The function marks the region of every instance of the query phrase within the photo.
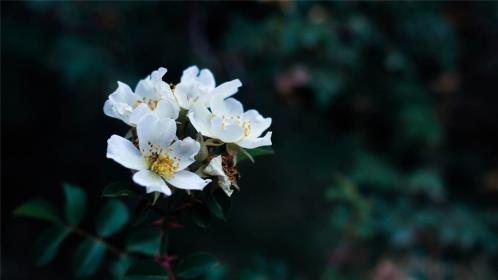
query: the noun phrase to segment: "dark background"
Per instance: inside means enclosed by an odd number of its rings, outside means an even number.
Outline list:
[[[120,121],[106,117],[101,108],[119,80],[132,85],[162,65],[169,69],[164,80],[177,83],[184,68],[194,64],[214,72],[217,83],[240,77],[244,85],[236,96],[246,106],[273,118],[272,130],[275,155],[258,158],[256,164],[242,163],[241,192],[234,195],[232,216],[227,223],[218,222],[208,229],[185,229],[172,236],[173,250],[180,253],[200,249],[215,253],[224,264],[221,279],[400,279],[496,279],[498,212],[498,6],[495,2],[459,3],[281,2],[1,2],[2,193],[2,276],[8,279],[71,279],[70,259],[78,238],[73,237],[65,243],[55,262],[44,268],[35,267],[29,254],[33,239],[45,224],[14,218],[12,209],[32,197],[44,197],[62,206],[61,182],[77,184],[87,191],[91,206],[84,224],[91,230],[95,210],[106,201],[99,196],[105,185],[130,175],[124,168],[105,158],[106,140],[111,134],[124,134],[128,128]]]

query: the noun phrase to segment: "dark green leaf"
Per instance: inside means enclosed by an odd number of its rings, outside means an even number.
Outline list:
[[[130,267],[126,273],[125,278],[127,280],[167,280],[168,276],[167,271],[158,263],[154,261],[141,261],[135,263]]]
[[[209,271],[215,266],[219,264],[216,258],[212,255],[207,253],[200,252],[191,255],[185,258],[179,265],[177,269],[177,275],[182,278],[190,279],[198,277],[203,275]]]
[[[159,253],[160,243],[160,232],[159,228],[142,228],[135,231],[130,234],[127,241],[127,250],[131,252],[135,252],[150,255],[154,255]]]
[[[219,219],[227,220],[231,205],[231,201],[229,197],[227,197],[219,188],[213,192],[207,190],[204,192],[205,196],[205,201],[207,206],[212,214]]]
[[[125,275],[125,274],[130,267],[132,263],[132,259],[128,256],[127,255],[123,255],[118,258],[111,264],[110,269],[110,273],[113,277],[115,279],[123,279]]]
[[[102,243],[92,239],[86,239],[78,246],[75,252],[73,260],[73,266],[76,277],[87,277],[92,275],[96,272],[103,260],[106,248]]]
[[[65,212],[67,221],[71,224],[78,224],[82,219],[85,213],[86,203],[86,194],[81,188],[65,183],[63,187],[64,187],[66,202]]]
[[[56,223],[62,223],[55,209],[52,204],[45,200],[41,199],[34,199],[27,202],[18,207],[14,212],[14,215],[27,217],[39,219],[48,221]]]
[[[61,244],[70,233],[71,231],[69,228],[57,225],[43,231],[39,236],[35,242],[33,246],[33,253],[35,260],[36,265],[43,266],[49,263],[54,259]]]
[[[270,155],[275,153],[273,149],[270,147],[258,147],[260,148],[248,149],[244,149],[244,152],[240,152],[237,157],[237,162],[241,162],[248,159],[257,157],[266,155]]]
[[[129,218],[128,208],[126,206],[123,202],[116,200],[110,200],[106,205],[101,211],[97,217],[96,224],[96,228],[97,234],[103,237],[107,237],[110,236],[118,231],[128,222]]]
[[[112,197],[110,198],[119,197],[135,197],[139,195],[140,194],[139,189],[137,186],[130,182],[115,182],[105,187],[105,188],[102,194],[103,197]]]

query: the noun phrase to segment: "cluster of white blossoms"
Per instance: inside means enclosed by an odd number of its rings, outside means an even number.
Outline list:
[[[213,74],[207,69],[200,70],[195,65],[184,70],[180,83],[173,86],[162,80],[168,70],[160,68],[138,83],[134,91],[126,84],[118,82],[118,88],[110,95],[104,106],[104,114],[119,119],[131,126],[130,138],[113,135],[108,139],[107,157],[132,170],[134,182],[146,188],[147,193],[158,192],[168,195],[172,194],[172,188],[191,190],[201,190],[214,179],[229,197],[233,191],[233,187],[238,188],[236,180],[238,173],[235,167],[238,149],[250,149],[271,145],[271,131],[261,137],[271,124],[271,118],[264,118],[255,110],[244,111],[242,104],[232,97],[243,84],[237,79],[216,86]],[[189,123],[198,134],[186,137]]]

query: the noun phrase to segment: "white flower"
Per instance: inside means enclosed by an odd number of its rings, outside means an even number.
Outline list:
[[[133,175],[133,179],[136,183],[145,187],[148,193],[156,191],[171,196],[171,192],[166,183],[180,189],[202,190],[211,180],[207,179],[203,179],[196,174],[185,169],[195,161],[194,156],[199,152],[200,144],[188,136],[183,140],[176,140],[176,124],[174,120],[166,118],[160,119],[153,115],[146,115],[137,125],[138,144],[139,148],[135,147],[133,143],[123,137],[115,135],[111,136],[108,141],[107,156],[127,168],[138,171]]]
[[[244,112],[242,104],[234,98],[229,98],[224,100],[220,95],[212,99],[210,107],[211,111],[200,104],[195,104],[192,108],[188,115],[190,121],[196,130],[205,136],[218,139],[226,143],[234,143],[243,148],[251,149],[262,146],[267,146],[271,145],[271,138],[272,132],[268,132],[264,137],[260,137],[263,132],[271,125],[272,118],[264,118],[255,110],[251,110]]]
[[[226,194],[226,195],[230,197],[234,190],[230,187],[232,186],[232,182],[223,169],[222,160],[222,156],[220,155],[218,156],[213,158],[208,165],[204,168],[203,172],[208,175],[215,176],[218,178],[218,184],[221,188]]]
[[[104,113],[109,116],[120,119],[129,125],[134,126],[147,114],[154,114],[160,118],[166,118],[177,119],[179,112],[179,108],[176,102],[173,94],[168,84],[161,79],[168,70],[162,67],[157,70],[152,72],[149,76],[138,82],[134,93],[129,86],[121,82],[118,82],[118,88],[109,97],[104,106]]]
[[[236,79],[222,84],[216,87],[214,77],[210,70],[206,69],[199,70],[198,66],[192,66],[184,70],[180,83],[175,86],[174,95],[176,96],[179,106],[184,109],[189,110],[194,103],[199,102],[206,106],[209,106],[212,97],[220,95],[226,98],[236,93],[242,84],[239,79]]]

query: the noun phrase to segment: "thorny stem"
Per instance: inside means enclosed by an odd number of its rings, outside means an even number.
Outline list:
[[[165,268],[168,274],[168,279],[172,280],[176,279],[174,272],[172,268],[172,263],[177,257],[168,255],[169,231],[174,222],[174,217],[179,214],[182,210],[187,209],[191,207],[198,202],[195,198],[190,198],[190,199],[178,207],[165,211],[156,205],[145,205],[150,209],[160,214],[163,218],[160,224],[161,237],[160,238],[160,253],[157,257],[157,261]]]
[[[116,247],[97,236],[91,234],[76,226],[68,226],[74,233],[86,238],[91,239],[103,245],[112,253],[119,257],[127,254],[126,252]]]

